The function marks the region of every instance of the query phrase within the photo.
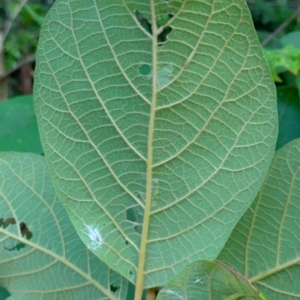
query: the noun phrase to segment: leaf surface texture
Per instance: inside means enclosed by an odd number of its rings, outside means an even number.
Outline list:
[[[57,198],[43,157],[32,154],[8,153],[0,153],[0,286],[7,288],[15,300],[59,299],[57,300],[84,299],[98,300],[103,299],[125,299],[128,281],[110,269],[95,256],[80,240],[66,212],[61,203]]]
[[[144,287],[164,285],[180,270],[189,263],[199,259],[213,259],[218,255],[235,224],[254,198],[265,175],[273,154],[277,130],[275,92],[273,83],[259,45],[246,4],[241,0],[227,1],[141,1],[98,1],[58,0],[45,20],[39,45],[35,86],[35,102],[43,145],[55,187],[79,233],[86,225],[98,227],[104,239],[101,247],[92,249],[100,259],[134,283],[137,277],[144,277]]]
[[[259,193],[251,206],[243,216],[237,225],[221,253],[219,259],[232,266],[244,276],[250,279],[250,281],[270,299],[279,300],[283,300],[300,299],[300,287],[299,283],[300,273],[300,259],[299,255],[300,247],[300,195],[299,191],[300,183],[300,139],[296,139],[277,151],[275,155],[269,171],[264,183]]]
[[[184,300],[207,299],[238,300],[257,300],[262,299],[257,289],[253,287],[250,283],[237,272],[230,267],[220,263],[221,262],[205,261],[198,261],[191,264],[173,278],[160,292],[156,300]]]

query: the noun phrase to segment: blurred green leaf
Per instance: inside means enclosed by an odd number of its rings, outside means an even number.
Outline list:
[[[78,236],[61,203],[57,198],[43,157],[35,154],[21,153],[0,153],[0,286],[6,287],[16,300],[58,299],[62,300],[81,299],[93,300],[104,299],[125,299],[127,291],[127,281],[118,274],[112,271],[86,248]],[[89,234],[88,229],[85,234]]]
[[[263,299],[260,295],[256,288],[255,288],[242,276],[228,266],[219,262],[205,261],[198,261],[191,264],[173,278],[160,292],[156,300],[188,300],[203,299],[234,300],[241,299],[245,300],[256,299]]]
[[[13,25],[7,37],[4,42],[4,59],[4,65],[6,69],[14,67],[23,57],[34,54],[36,50],[40,29],[47,10],[48,5],[39,1],[37,3],[33,3],[37,1],[28,1],[23,7],[13,22]],[[20,6],[21,1],[20,0],[16,1],[9,1],[4,5],[7,9],[7,14],[4,21],[7,22],[12,16]],[[50,2],[47,0],[48,4]]]
[[[41,26],[45,17],[46,13],[46,11],[41,5],[37,4],[28,4],[24,5],[21,16],[22,18],[22,22],[27,25],[29,25],[33,22],[35,22],[40,26]]]
[[[268,174],[262,187],[254,202],[246,212],[238,223],[218,258],[233,267],[245,277],[250,278],[249,280],[270,299],[290,300],[300,299],[300,258],[299,254],[300,248],[300,195],[299,191],[300,183],[300,138],[291,142],[276,152]]]
[[[0,288],[0,300],[6,300],[7,298],[8,296],[9,298],[9,294],[7,290],[1,287]]]
[[[281,87],[277,89],[278,105],[279,125],[279,129],[277,143],[276,148],[278,149],[289,142],[299,137],[300,137],[300,101],[298,89],[295,87]]]
[[[300,49],[300,31],[293,31],[295,32],[291,32],[283,36],[280,41],[282,45],[282,46],[286,46],[290,45],[296,48]]]
[[[277,75],[285,71],[289,71],[290,72],[296,76],[298,74],[300,67],[300,49],[298,49],[292,46],[285,46],[285,47],[281,49],[271,50],[264,50],[264,55],[269,65],[273,78],[275,82],[282,82],[281,78]]]
[[[42,147],[40,141],[36,118],[35,115],[32,95],[28,96],[20,96],[0,103],[0,151],[8,151],[31,152],[40,154],[43,153]]]

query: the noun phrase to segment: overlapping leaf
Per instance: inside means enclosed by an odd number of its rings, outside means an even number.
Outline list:
[[[289,142],[295,139],[300,137],[300,98],[298,89],[295,87],[288,86],[290,87],[281,87],[277,89],[277,95],[279,122],[279,130],[276,148],[280,148]]]
[[[189,263],[199,259],[216,257],[223,246],[235,224],[254,198],[264,178],[272,156],[277,132],[275,93],[273,84],[259,45],[246,4],[240,0],[151,1],[137,0],[98,1],[94,0],[57,0],[44,24],[38,51],[35,81],[35,100],[44,149],[56,189],[79,233],[87,226],[98,227],[103,238],[101,245],[92,244],[81,234],[86,243],[103,261],[133,282],[138,278],[138,284],[147,287],[165,284],[180,270]]]
[[[77,235],[62,205],[57,199],[47,171],[43,157],[31,154],[0,153],[0,286],[6,287],[10,292],[15,300],[22,299],[34,300],[39,299],[87,299],[91,300],[106,299],[126,299],[127,281],[121,278],[121,276],[112,271],[86,248]]]
[[[6,300],[9,296],[9,294],[7,290],[0,286],[0,299],[2,300]]]
[[[32,94],[25,96],[19,96],[0,103],[0,151],[10,151],[31,152],[41,154],[43,153],[38,131],[37,122],[34,110]]]
[[[300,299],[300,286],[299,282],[300,274],[300,234],[300,138],[291,142],[276,152],[270,169],[263,186],[255,201],[242,218],[233,232],[224,249],[218,258],[236,269],[247,278],[270,299],[274,300],[278,299],[283,300]]]
[[[218,262],[206,261],[200,261],[193,263],[187,267],[172,279],[159,293],[157,300],[190,300],[201,299],[236,300],[241,299],[246,300],[263,299],[259,291],[252,286],[247,280],[231,268]]]

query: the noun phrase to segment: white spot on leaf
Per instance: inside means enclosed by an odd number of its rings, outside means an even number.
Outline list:
[[[172,76],[171,75],[173,71],[173,66],[171,65],[167,65],[161,68],[157,71],[157,84],[158,88],[162,88],[166,86],[172,80]]]
[[[103,240],[98,228],[98,227],[93,226],[85,225],[85,231],[83,231],[84,234],[89,237],[89,243],[88,248],[92,250],[96,250],[100,248],[103,243]]]
[[[203,284],[202,279],[201,278],[197,278],[194,283],[198,283]]]
[[[183,296],[179,295],[177,292],[170,290],[164,290],[160,293],[164,293],[169,295],[176,296],[178,299],[183,300],[184,300]]]

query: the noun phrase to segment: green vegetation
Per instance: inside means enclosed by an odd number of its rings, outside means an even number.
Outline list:
[[[31,37],[30,32],[38,33],[39,27],[43,22],[36,57],[36,66],[29,62],[24,63],[34,68],[34,95],[14,97],[0,103],[0,195],[0,285],[11,293],[10,299],[99,299],[142,300],[188,299],[300,299],[299,273],[300,181],[300,80],[298,11],[292,1],[266,1],[252,1],[247,4],[241,0],[203,1],[128,1],[102,2],[75,0],[57,0],[45,18],[47,4],[39,1],[7,2],[0,14],[7,17],[19,11],[2,45],[2,78],[0,71],[1,94],[16,95],[12,82],[21,80],[15,74],[23,65],[24,55],[35,55],[36,44],[29,38],[23,40],[20,36]],[[3,17],[2,28],[6,33],[8,24]],[[24,20],[34,27],[23,28]]]

